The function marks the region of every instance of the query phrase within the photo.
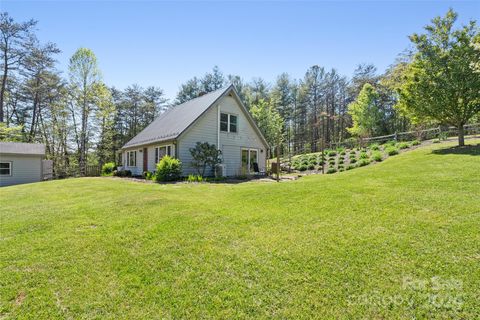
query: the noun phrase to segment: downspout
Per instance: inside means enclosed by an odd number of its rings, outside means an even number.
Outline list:
[[[218,104],[217,107],[217,149],[220,150],[220,104]]]

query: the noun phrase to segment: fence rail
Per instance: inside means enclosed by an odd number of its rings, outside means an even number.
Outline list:
[[[443,135],[446,137],[450,137],[458,135],[458,128],[452,126],[444,127],[441,126],[427,129],[403,132],[399,132],[392,134],[361,139],[363,143],[382,143],[390,140],[399,141],[405,141],[417,139],[418,140],[427,140],[437,138]],[[480,134],[480,123],[464,125],[464,135],[475,135]],[[328,145],[329,148],[345,147],[350,148],[357,146],[359,141],[349,140],[351,141],[333,142]],[[298,150],[295,153],[283,155],[282,158],[289,158],[295,155],[306,153],[311,151],[303,149],[305,150]],[[322,144],[320,140],[318,144]]]

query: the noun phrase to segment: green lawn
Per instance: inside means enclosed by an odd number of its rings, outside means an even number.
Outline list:
[[[0,188],[0,318],[30,319],[63,318],[135,319],[148,318],[376,318],[452,318],[471,319],[480,317],[480,140],[468,140],[471,146],[463,149],[450,149],[451,144],[435,144],[392,157],[379,164],[336,174],[307,176],[296,181],[279,183],[253,182],[239,184],[165,185],[139,183],[110,178],[84,178]]]

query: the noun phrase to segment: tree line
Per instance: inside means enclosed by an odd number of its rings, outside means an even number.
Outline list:
[[[414,34],[410,38],[415,49],[401,54],[384,73],[379,73],[373,64],[359,64],[350,78],[333,69],[327,69],[318,65],[310,66],[301,79],[294,79],[287,73],[281,73],[272,84],[259,77],[248,82],[236,75],[226,75],[216,66],[201,77],[194,77],[181,85],[174,101],[168,102],[162,89],[154,86],[144,88],[133,84],[122,90],[109,86],[103,82],[95,54],[89,48],[79,48],[70,59],[67,76],[58,70],[56,57],[61,51],[55,43],[41,43],[35,35],[36,21],[16,22],[6,12],[0,13],[0,68],[1,76],[0,99],[0,141],[45,142],[48,158],[53,160],[55,176],[84,175],[88,165],[99,165],[116,160],[116,154],[120,147],[137,134],[163,112],[173,106],[230,84],[234,85],[240,97],[277,153],[290,154],[318,151],[322,145],[333,145],[347,140],[387,134],[439,123],[453,125],[461,129],[464,124],[478,120],[480,89],[480,44],[478,28],[474,21],[459,29],[453,29],[457,16],[452,10],[444,16],[433,19],[425,34]]]

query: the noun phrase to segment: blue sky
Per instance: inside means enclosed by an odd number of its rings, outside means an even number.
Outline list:
[[[38,35],[41,41],[51,41],[57,43],[62,52],[58,57],[60,71],[66,71],[69,57],[81,46],[90,48],[96,53],[106,84],[122,88],[135,83],[143,86],[154,85],[164,89],[167,96],[173,99],[181,83],[195,76],[201,76],[217,64],[225,74],[237,74],[247,80],[258,76],[272,82],[280,72],[287,72],[296,78],[301,78],[309,66],[316,64],[329,68],[335,67],[342,74],[350,76],[358,63],[366,62],[373,63],[382,71],[393,62],[396,56],[409,46],[408,34],[419,32],[435,16],[442,15],[451,7],[459,13],[459,23],[473,19],[480,20],[480,1],[459,1],[347,2],[301,2],[297,1],[243,2],[216,1],[204,2],[116,1],[12,1],[0,0],[0,10],[9,12],[17,21],[33,18],[38,20]]]

